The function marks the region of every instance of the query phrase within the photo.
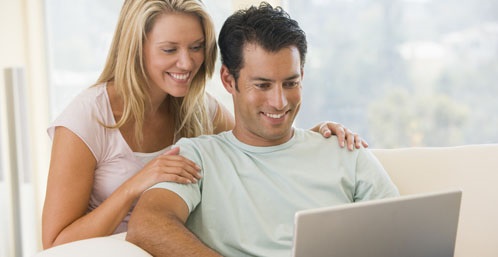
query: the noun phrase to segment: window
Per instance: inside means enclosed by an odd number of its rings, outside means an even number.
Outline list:
[[[49,66],[49,79],[51,90],[51,118],[54,119],[77,94],[94,83],[100,74],[104,64],[122,3],[122,0],[105,1],[93,0],[76,0],[72,1],[56,0],[46,0],[45,4],[46,8],[46,23]]]
[[[341,122],[367,139],[372,147],[381,148],[412,146],[446,146],[498,142],[498,115],[495,111],[498,107],[493,97],[498,95],[498,11],[498,2],[489,0],[307,0],[282,2],[294,19],[298,20],[308,36],[309,48],[303,85],[303,106],[296,122],[298,127],[310,127],[323,119]],[[74,95],[94,82],[103,66],[122,1],[77,0],[73,1],[46,0],[49,37],[50,74],[52,89],[52,118],[56,116]],[[205,1],[215,21],[218,30],[232,10],[226,7],[226,1]],[[227,105],[231,107],[231,98],[224,92],[216,72],[207,88]]]
[[[294,18],[298,20],[308,35],[309,47],[304,84],[304,106],[298,121],[308,126],[320,120],[331,119],[340,121],[363,135],[376,147],[425,146],[444,146],[466,144],[498,142],[498,116],[495,111],[498,107],[493,99],[498,93],[498,15],[498,5],[497,1],[389,0],[342,0],[326,1],[314,0],[310,1],[290,1],[289,10]]]

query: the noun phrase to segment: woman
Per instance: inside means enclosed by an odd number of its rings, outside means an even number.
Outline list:
[[[123,6],[105,67],[96,84],[80,94],[54,122],[48,130],[53,142],[47,189],[42,221],[43,225],[42,238],[44,248],[81,239],[108,235],[125,231],[130,212],[141,193],[152,185],[162,181],[172,181],[180,183],[196,183],[199,178],[197,165],[178,155],[178,150],[167,148],[182,137],[190,137],[230,130],[234,124],[232,115],[212,97],[205,93],[205,84],[214,72],[216,56],[216,46],[214,26],[202,3],[197,0],[126,0]],[[328,137],[333,129],[343,143],[347,133],[349,144],[355,141],[358,148],[362,140],[336,123],[324,123],[313,128]]]

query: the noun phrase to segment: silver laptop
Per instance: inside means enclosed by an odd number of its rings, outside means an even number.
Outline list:
[[[336,206],[297,212],[295,216],[295,229],[293,251],[293,257],[453,257],[454,253],[462,190],[452,190],[443,192],[409,195],[398,197]]]

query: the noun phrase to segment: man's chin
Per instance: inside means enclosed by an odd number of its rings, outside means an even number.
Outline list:
[[[275,131],[272,133],[266,133],[265,138],[266,139],[269,141],[277,142],[282,143],[282,141],[287,141],[292,137],[293,133],[292,127],[288,128],[283,130]]]

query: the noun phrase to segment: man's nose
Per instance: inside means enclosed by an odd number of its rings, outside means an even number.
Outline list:
[[[269,102],[271,106],[278,110],[280,110],[286,107],[288,103],[285,93],[281,85],[277,85],[279,86],[276,86],[270,91]]]

